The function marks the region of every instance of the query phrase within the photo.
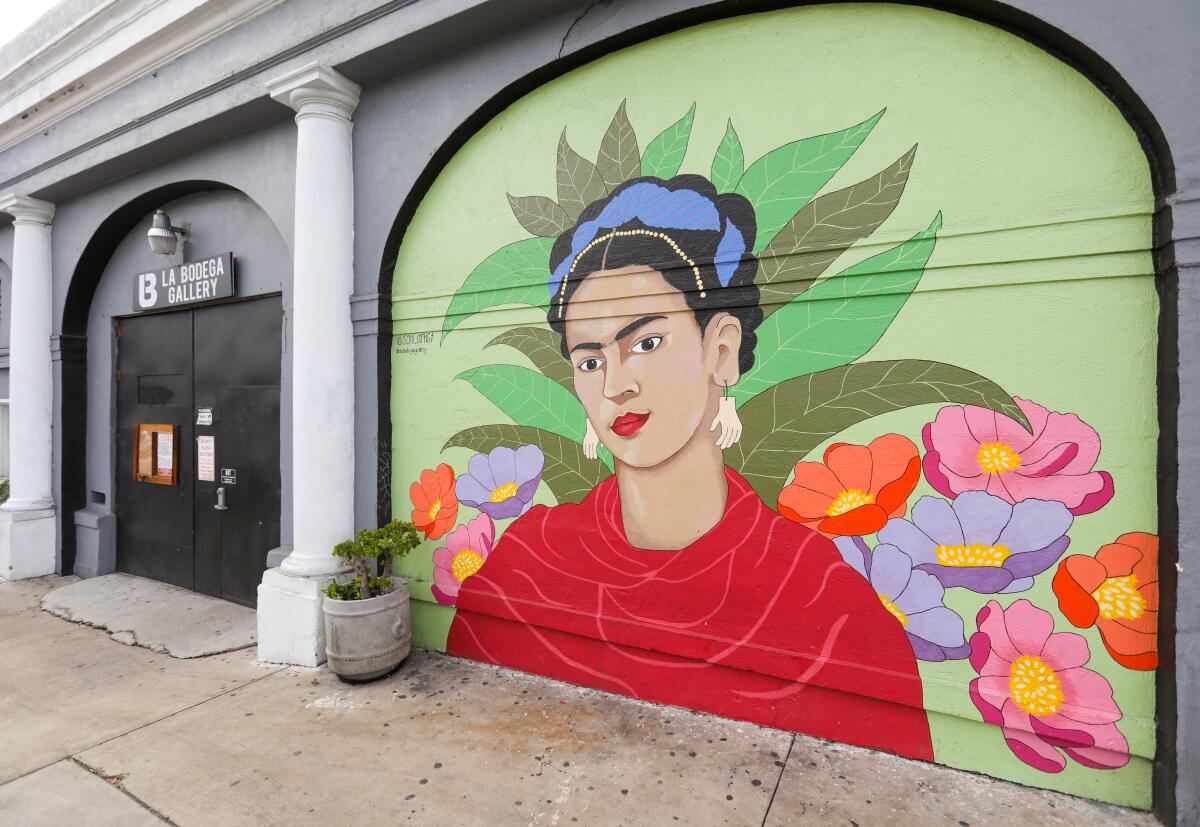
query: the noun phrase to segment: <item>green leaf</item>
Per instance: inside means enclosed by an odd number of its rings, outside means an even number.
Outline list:
[[[443,448],[462,447],[484,454],[499,446],[515,449],[525,445],[537,445],[543,452],[545,459],[542,479],[551,490],[560,503],[578,503],[597,485],[612,474],[600,460],[587,460],[580,444],[557,434],[530,427],[507,425],[484,425],[463,430],[451,437]]]
[[[789,143],[767,153],[752,164],[738,183],[735,191],[748,199],[754,208],[758,225],[754,253],[763,249],[774,236],[805,204],[809,202],[846,162],[866,138],[886,110],[882,110],[871,118],[850,128]]]
[[[574,392],[573,371],[571,363],[562,355],[559,335],[550,329],[538,327],[518,327],[506,331],[493,338],[485,347],[491,347],[497,345],[506,345],[523,353],[543,374],[561,385],[569,391]]]
[[[758,329],[754,364],[732,390],[739,404],[778,383],[801,375],[846,364],[864,355],[874,346],[890,325],[923,275],[926,264],[934,248],[942,221],[940,212],[927,228],[903,243],[867,259],[821,282],[764,320]]]
[[[604,182],[594,164],[574,151],[567,142],[565,129],[558,144],[556,176],[558,201],[572,224],[587,205],[606,196],[607,192]]]
[[[750,400],[738,411],[744,428],[742,440],[725,454],[727,463],[740,472],[769,505],[775,503],[796,462],[826,440],[853,425],[888,412],[929,403],[969,404],[988,408],[1015,419],[1028,429],[1028,422],[1009,394],[989,379],[951,364],[920,360],[897,360],[850,364],[782,382]]]
[[[560,384],[540,373],[520,366],[498,364],[471,368],[459,374],[457,378],[465,380],[517,424],[539,428],[582,442],[585,428],[586,414],[578,399]]]
[[[555,239],[538,237],[527,239],[510,244],[491,254],[473,270],[451,299],[443,321],[442,339],[469,316],[490,308],[510,304],[522,304],[545,309],[549,307],[549,294],[547,285],[549,277],[549,255]]]
[[[525,354],[544,375],[558,383],[576,399],[573,378],[573,369],[570,362],[562,356],[558,334],[546,328],[532,327],[519,327],[504,332],[494,338],[485,347],[502,344],[515,348]],[[614,465],[613,457],[606,447],[602,444],[598,446],[598,458],[611,470]]]
[[[600,144],[596,165],[607,190],[610,192],[623,182],[638,176],[640,169],[640,152],[635,132],[626,114],[626,101],[622,100]]]
[[[817,198],[802,209],[784,226],[759,256],[759,270],[756,280],[760,287],[764,316],[768,316],[806,290],[841,253],[857,241],[870,235],[893,211],[904,190],[916,151],[915,147],[882,172],[854,185]]]
[[[669,179],[677,174],[684,158],[690,138],[696,107],[694,102],[685,116],[661,132],[648,145],[641,159],[640,171],[642,176],[653,176],[663,179]]]
[[[741,142],[730,120],[728,120],[725,134],[712,161],[710,179],[719,193],[729,192],[734,190],[744,173],[744,154]]]
[[[571,226],[571,221],[561,206],[549,197],[537,195],[531,196],[515,196],[508,194],[508,199],[514,214],[520,224],[535,237],[556,237]]]

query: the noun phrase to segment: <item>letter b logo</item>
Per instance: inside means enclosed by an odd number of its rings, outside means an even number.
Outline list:
[[[142,308],[151,308],[157,303],[156,274],[153,273],[140,274],[139,281],[140,288],[139,293],[139,306]]]

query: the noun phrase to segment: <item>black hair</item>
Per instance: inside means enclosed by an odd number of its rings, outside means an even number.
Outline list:
[[[685,230],[668,227],[650,227],[635,219],[619,227],[601,229],[598,236],[614,230],[645,229],[665,232],[699,268],[705,295],[697,288],[694,271],[665,240],[647,235],[616,236],[582,254],[575,263],[574,273],[568,278],[560,315],[559,294],[551,297],[548,319],[551,328],[560,335],[563,357],[570,358],[565,335],[565,307],[588,273],[637,265],[652,267],[673,287],[683,293],[703,336],[709,322],[720,312],[728,313],[740,321],[742,338],[738,359],[739,370],[743,375],[752,367],[757,339],[755,332],[763,317],[756,277],[759,264],[749,251],[753,249],[756,235],[756,222],[753,208],[747,199],[734,193],[718,194],[712,183],[698,175],[686,174],[664,180],[649,176],[632,179],[618,186],[606,197],[587,206],[579,216],[575,225],[560,235],[552,247],[549,265],[552,272],[571,254],[571,240],[579,224],[592,220],[619,194],[636,183],[651,182],[672,191],[691,190],[712,201],[720,216],[720,230]],[[746,251],[726,286],[720,286],[714,263],[714,257],[725,229],[730,222],[742,233]]]

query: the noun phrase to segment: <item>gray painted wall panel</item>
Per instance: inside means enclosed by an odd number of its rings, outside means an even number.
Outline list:
[[[0,349],[8,349],[11,325],[11,270],[6,261],[0,259]]]
[[[60,332],[63,309],[70,282],[85,248],[103,221],[119,207],[146,192],[168,183],[191,180],[213,180],[243,191],[266,212],[284,240],[290,257],[294,209],[295,126],[289,117],[252,132],[219,141],[202,150],[121,178],[107,185],[58,203],[54,221],[53,244],[55,333]]]
[[[163,205],[176,225],[185,222],[191,226],[190,239],[184,250],[185,261],[230,250],[237,256],[237,297],[242,298],[274,292],[284,292],[283,365],[281,399],[290,399],[291,378],[290,315],[291,256],[269,218],[254,202],[241,193],[220,191],[194,195]],[[114,503],[116,462],[112,431],[115,420],[114,350],[113,317],[132,315],[132,274],[165,267],[171,261],[150,251],[144,234],[150,223],[149,214],[121,242],[105,270],[93,301],[88,322],[88,392],[87,489],[104,493],[108,505]],[[284,405],[281,410],[281,481],[283,486],[281,540],[289,544],[291,528],[291,405]]]

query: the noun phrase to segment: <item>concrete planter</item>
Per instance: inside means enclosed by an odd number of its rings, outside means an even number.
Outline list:
[[[411,652],[411,635],[409,593],[406,581],[396,578],[393,592],[364,600],[343,601],[325,597],[322,602],[326,635],[326,652],[329,668],[340,677],[350,680],[368,680],[382,676],[393,670]]]

